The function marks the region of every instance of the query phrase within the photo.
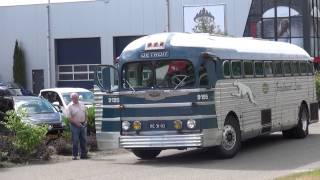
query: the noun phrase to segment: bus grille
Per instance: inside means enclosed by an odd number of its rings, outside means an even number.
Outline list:
[[[193,134],[191,135],[172,135],[152,136],[121,136],[120,139],[120,147],[125,148],[166,148],[187,147],[201,147],[203,143],[203,135],[201,134]]]

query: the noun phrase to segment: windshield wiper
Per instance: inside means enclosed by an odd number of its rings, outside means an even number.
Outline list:
[[[128,80],[125,78],[124,79],[125,81],[132,90],[133,91],[135,92],[135,90]]]
[[[189,76],[185,75],[178,75],[175,77],[182,76],[183,76],[183,79],[181,80],[179,78],[175,78],[179,80],[180,80],[180,82],[176,85],[174,89],[176,89],[182,85],[183,83]]]

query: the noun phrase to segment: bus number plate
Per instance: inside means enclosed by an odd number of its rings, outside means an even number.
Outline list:
[[[158,121],[156,122],[150,122],[149,127],[151,129],[165,129],[166,127],[166,126],[165,122]]]

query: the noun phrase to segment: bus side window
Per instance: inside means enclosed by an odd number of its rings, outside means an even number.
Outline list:
[[[242,74],[241,67],[241,61],[237,60],[239,61],[231,61],[232,74],[233,78],[240,78]]]
[[[256,77],[263,77],[264,73],[263,62],[261,61],[256,61],[254,64],[255,68],[254,66],[255,72]]]
[[[264,63],[265,67],[264,65],[264,69],[266,77],[272,77],[273,76],[272,63],[271,61],[268,61]]]
[[[230,78],[231,73],[230,72],[230,61],[226,60],[228,61],[224,61],[223,64],[223,69],[224,77],[226,78]]]
[[[313,75],[314,73],[314,66],[312,62],[309,62],[308,65],[309,69],[308,67],[309,71],[308,70],[309,74],[309,75]]]
[[[208,77],[206,68],[204,64],[203,63],[200,67],[199,72],[199,77],[200,87],[208,87]]]
[[[277,62],[274,62],[273,66],[274,64],[274,71],[276,76],[279,76],[277,77],[283,76],[282,65],[283,64],[279,61],[275,61]]]
[[[253,77],[253,62],[251,61],[244,61],[244,76],[247,77]]]
[[[291,67],[292,73],[295,77],[296,76],[299,74],[299,67],[297,62],[295,61],[293,62],[291,62]]]
[[[284,62],[284,72],[286,76],[292,76],[291,65],[290,67],[290,62]]]
[[[300,69],[301,75],[306,75],[307,71],[307,63],[305,62],[300,62]]]

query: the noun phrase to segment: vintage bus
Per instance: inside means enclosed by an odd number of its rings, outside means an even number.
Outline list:
[[[132,42],[123,51],[116,66],[106,65],[99,66],[95,72],[95,92],[96,124],[98,147],[101,149],[118,147],[128,149],[141,159],[148,159],[155,158],[162,150],[196,148],[215,147],[222,158],[231,158],[240,150],[241,141],[257,136],[282,131],[284,137],[295,138],[305,138],[308,134],[308,125],[318,121],[318,105],[316,99],[314,70],[311,57],[302,48],[288,43],[257,40],[250,38],[237,38],[213,36],[208,34],[170,33],[161,33],[143,37]]]

